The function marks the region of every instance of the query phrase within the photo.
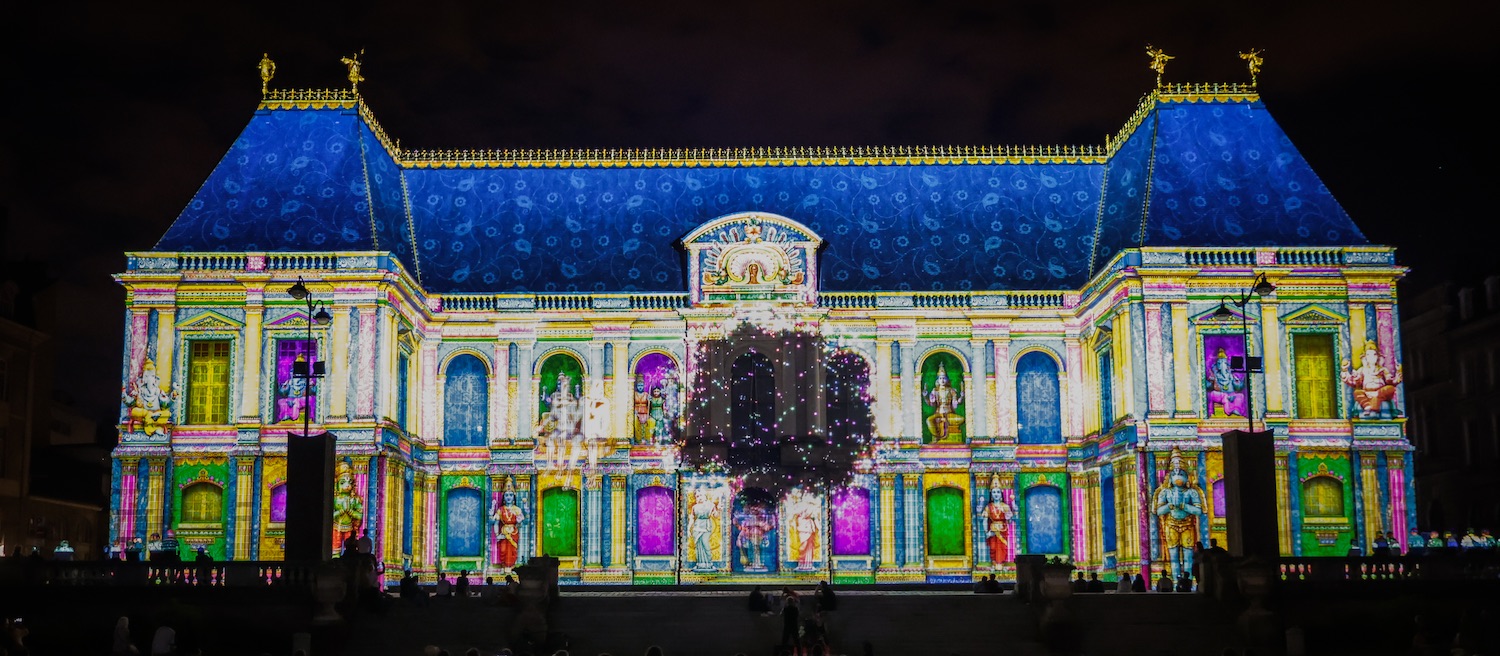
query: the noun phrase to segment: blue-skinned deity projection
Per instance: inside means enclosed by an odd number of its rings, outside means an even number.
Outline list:
[[[1178,580],[1185,575],[1191,575],[1194,551],[1200,542],[1200,527],[1206,517],[1204,509],[1204,496],[1201,490],[1192,482],[1181,451],[1175,448],[1170,452],[1167,476],[1155,493],[1154,502],[1155,512],[1158,518],[1165,560],[1171,565],[1173,577]]]

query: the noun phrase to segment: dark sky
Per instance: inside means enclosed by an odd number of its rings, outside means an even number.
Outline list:
[[[60,387],[73,393],[84,413],[111,422],[118,406],[124,292],[108,278],[123,268],[125,251],[151,248],[249,120],[260,94],[256,62],[268,51],[279,66],[275,87],[334,87],[346,84],[339,56],[365,48],[364,95],[387,130],[409,148],[737,146],[940,144],[1098,144],[1120,128],[1154,80],[1143,49],[1151,42],[1175,56],[1166,73],[1168,81],[1246,81],[1238,50],[1265,49],[1260,91],[1269,109],[1372,242],[1397,246],[1399,261],[1414,268],[1407,288],[1449,276],[1471,276],[1491,265],[1486,225],[1495,218],[1497,136],[1490,102],[1499,50],[1500,9],[1492,2],[1109,3],[957,1],[893,3],[828,0],[681,3],[484,2],[475,10],[408,2],[286,3],[203,2],[175,10],[153,8],[160,3],[34,3],[8,13],[0,174],[0,201],[8,215],[0,253],[61,281],[68,303],[60,315]]]

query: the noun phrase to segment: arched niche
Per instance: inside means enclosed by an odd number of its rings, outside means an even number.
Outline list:
[[[559,349],[546,354],[538,363],[537,371],[538,381],[538,415],[540,424],[538,432],[544,434],[551,433],[553,429],[560,430],[565,435],[576,435],[582,433],[583,415],[582,397],[588,392],[584,384],[585,371],[581,358],[570,350]]]
[[[873,431],[873,416],[870,410],[869,388],[872,370],[867,359],[857,352],[841,349],[827,359],[824,384],[825,400],[825,430],[831,441],[844,444],[849,439],[872,435]]]
[[[446,364],[444,382],[443,446],[463,447],[484,446],[487,442],[489,404],[488,367],[484,361],[472,353],[460,353],[453,356]]]
[[[677,361],[668,353],[658,350],[652,350],[639,354],[632,369],[631,396],[632,400],[630,422],[632,439],[637,443],[650,443],[661,444],[670,442],[678,436],[678,420],[681,416],[683,391],[680,370]]]
[[[921,375],[919,392],[921,397],[923,424],[923,443],[963,443],[967,428],[965,424],[968,391],[965,386],[965,380],[968,370],[965,360],[955,352],[944,349],[931,352],[922,359],[919,369]]]
[[[1016,377],[1018,434],[1018,443],[1023,444],[1062,444],[1061,405],[1058,362],[1048,352],[1033,350],[1020,356],[1015,365]]]

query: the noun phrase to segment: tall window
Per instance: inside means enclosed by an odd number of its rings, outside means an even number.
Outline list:
[[[408,415],[408,394],[410,358],[407,353],[403,352],[398,356],[397,371],[397,386],[396,419],[398,425],[404,430],[409,430],[407,425]]]
[[[1062,444],[1059,372],[1056,361],[1047,354],[1037,351],[1032,351],[1022,356],[1016,364],[1018,420],[1018,439],[1021,444]]]
[[[469,354],[460,354],[449,361],[444,389],[444,446],[483,446],[487,442],[488,418],[488,371],[486,365],[478,358]]]
[[[1106,347],[1098,352],[1098,366],[1100,405],[1100,423],[1101,433],[1108,430],[1114,423],[1113,393],[1112,386],[1113,379],[1112,358],[1112,348]]]
[[[224,424],[228,422],[229,394],[230,340],[201,340],[192,342],[189,363],[189,394],[187,414],[189,424]]]
[[[1333,335],[1325,333],[1319,334],[1293,334],[1293,346],[1295,357],[1295,369],[1297,378],[1296,403],[1297,417],[1302,418],[1336,418],[1337,412],[1335,385],[1333,345]]]

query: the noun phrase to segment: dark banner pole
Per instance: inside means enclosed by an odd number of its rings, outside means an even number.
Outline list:
[[[285,535],[285,559],[290,562],[318,562],[330,559],[333,553],[332,528],[334,458],[334,436],[329,432],[308,436],[288,433],[287,452],[287,487]]]

